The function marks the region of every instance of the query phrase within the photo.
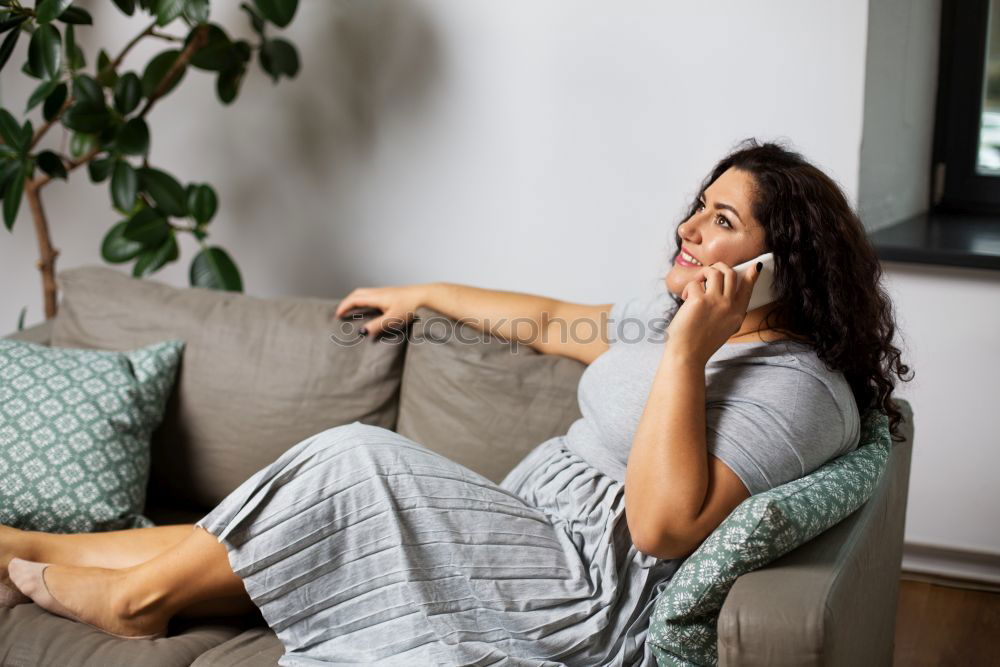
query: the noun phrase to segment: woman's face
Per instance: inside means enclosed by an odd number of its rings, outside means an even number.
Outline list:
[[[678,231],[683,249],[705,266],[718,262],[723,262],[731,267],[750,260],[766,252],[764,245],[764,230],[750,212],[754,182],[751,174],[731,167],[716,179],[700,196],[701,204],[692,216],[679,226]],[[684,264],[680,254],[666,276],[666,285],[671,293],[680,296],[686,284],[694,278],[700,267]]]

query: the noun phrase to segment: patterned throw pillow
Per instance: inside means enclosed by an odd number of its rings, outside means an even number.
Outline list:
[[[863,419],[858,448],[827,463],[806,476],[752,496],[739,505],[682,565],[658,595],[647,638],[660,666],[714,665],[718,664],[717,641],[717,624],[720,611],[731,587],[739,576],[759,568],[812,539],[853,513],[872,495],[887,464],[891,446],[888,418],[884,411],[872,410]]]
[[[142,515],[149,472],[150,436],[161,420],[175,377],[184,343],[174,339],[126,352],[51,347],[13,340],[0,340],[0,524],[31,530],[60,533],[93,532],[150,526],[154,524]]]

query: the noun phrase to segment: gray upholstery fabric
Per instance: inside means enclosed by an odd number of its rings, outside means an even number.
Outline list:
[[[54,325],[54,320],[48,320],[41,323],[17,332],[11,334],[5,337],[10,339],[23,341],[46,345],[50,344],[51,333]]]
[[[237,636],[208,650],[192,663],[191,667],[276,667],[279,658],[284,653],[284,649],[274,632],[267,627],[249,629]]]
[[[171,505],[185,504],[197,509],[210,509],[243,481],[303,438],[331,427],[355,421],[391,428],[395,426],[404,344],[340,344],[330,338],[344,322],[332,319],[337,301],[288,297],[268,299],[199,288],[179,289],[146,279],[141,281],[107,267],[84,267],[61,272],[57,278],[63,297],[53,331],[52,345],[124,350],[169,338],[180,338],[187,342],[175,390],[162,425],[153,437],[150,488],[150,499],[168,498]]]
[[[719,664],[725,666],[775,665],[891,665],[914,425],[911,406],[905,400],[896,399],[906,418],[901,430],[907,441],[894,444],[886,470],[872,497],[852,515],[806,544],[762,568],[739,577],[728,594],[717,623]]]
[[[428,308],[420,308],[412,328],[402,383],[397,431],[498,483],[534,447],[552,436],[564,434],[580,414],[577,398],[577,386],[585,365],[567,357],[540,354],[528,346],[513,345],[497,337],[482,343],[482,334],[468,324],[460,324],[456,332],[455,322]]]
[[[171,622],[167,637],[153,641],[124,640],[113,637],[80,623],[51,614],[31,602],[11,608],[0,608],[0,664],[4,667],[138,667],[186,667],[206,651],[238,635],[252,624],[253,616],[229,621],[175,618]]]

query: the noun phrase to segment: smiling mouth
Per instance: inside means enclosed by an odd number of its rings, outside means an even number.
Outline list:
[[[678,254],[676,258],[675,263],[687,266],[699,267],[703,265],[700,261],[696,260],[682,249]]]

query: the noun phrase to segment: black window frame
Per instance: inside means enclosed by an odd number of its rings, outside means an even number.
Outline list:
[[[1000,214],[1000,175],[983,175],[976,172],[982,114],[986,51],[988,47],[990,0],[942,0],[939,65],[935,123],[932,154],[931,187],[931,212]]]

